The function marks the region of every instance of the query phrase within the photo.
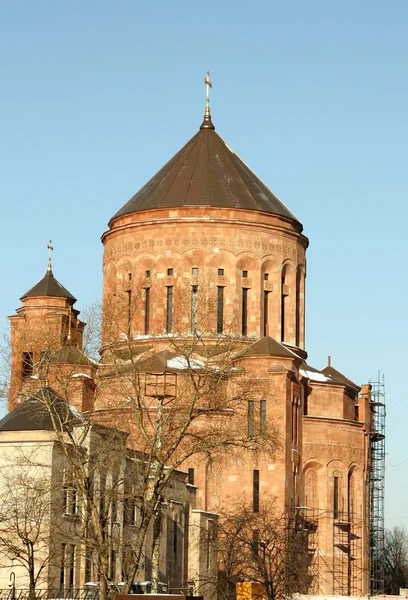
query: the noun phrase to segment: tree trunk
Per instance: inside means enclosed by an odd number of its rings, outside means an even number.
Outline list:
[[[159,593],[160,569],[160,553],[161,531],[161,511],[160,502],[159,502],[155,513],[153,527],[153,535],[152,558],[151,592],[153,594]]]
[[[34,551],[32,542],[29,542],[28,547],[28,559],[29,581],[29,600],[35,600],[36,596],[35,589],[36,591],[35,572]]]
[[[100,558],[100,563],[99,568],[100,566],[99,583],[99,600],[108,600],[108,586],[107,582],[108,566],[108,558],[105,554],[105,552],[103,552]]]

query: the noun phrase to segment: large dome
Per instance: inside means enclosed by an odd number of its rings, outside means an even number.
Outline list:
[[[174,156],[112,217],[111,222],[116,218],[139,211],[163,208],[184,207],[205,207],[242,209],[265,212],[285,217],[301,225],[297,219],[279,199],[255,174],[215,131],[210,120],[205,120],[197,134],[192,137],[178,153]]]

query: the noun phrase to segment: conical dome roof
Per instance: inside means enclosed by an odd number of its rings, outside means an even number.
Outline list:
[[[282,216],[295,221],[301,226],[298,220],[270,189],[258,177],[215,131],[210,119],[205,120],[198,133],[191,138],[179,152],[161,169],[112,217],[111,222],[116,218],[139,211],[162,208],[203,206],[223,208],[245,209],[253,211],[260,211]]]
[[[51,268],[48,268],[44,277],[21,297],[20,300],[30,297],[40,297],[49,296],[67,298],[73,305],[76,301],[76,298],[63,286],[58,281],[53,275]]]

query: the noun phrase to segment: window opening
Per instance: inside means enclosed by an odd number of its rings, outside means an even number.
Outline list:
[[[166,330],[167,334],[172,332],[172,327],[173,305],[173,286],[167,286],[167,291],[166,314]]]
[[[336,476],[333,479],[333,505],[334,517],[336,520],[339,516],[339,478],[340,477]]]
[[[193,285],[192,288],[191,311],[191,330],[194,335],[197,331],[198,319],[198,289],[199,289],[197,285]]]
[[[255,406],[254,400],[248,400],[248,438],[251,439],[254,437],[254,404]]]
[[[242,336],[246,336],[247,334],[247,315],[248,293],[248,289],[246,288],[242,288],[242,319],[241,330]]]
[[[217,289],[217,334],[222,334],[223,332],[223,312],[224,304],[224,287],[222,286],[218,286]]]
[[[145,291],[145,324],[144,322],[145,335],[149,335],[150,323],[150,288],[146,286]]]
[[[281,286],[281,341],[284,342],[285,340],[285,297],[286,297],[284,293],[285,279],[285,269],[282,273]]]
[[[295,327],[295,342],[296,346],[300,346],[300,295],[301,273],[298,269],[296,276],[296,315],[295,320],[296,318]]]
[[[264,336],[268,335],[268,323],[269,303],[269,293],[268,291],[264,291],[264,316],[263,314],[264,329],[263,334]]]
[[[259,470],[253,470],[253,512],[258,514],[259,510],[259,481],[260,483],[259,476]]]
[[[267,415],[266,410],[266,400],[262,399],[261,401],[260,399],[260,433],[263,438],[266,434],[267,423],[266,418]]]
[[[32,376],[33,370],[33,353],[31,352],[23,352],[22,357],[22,377],[25,378]]]

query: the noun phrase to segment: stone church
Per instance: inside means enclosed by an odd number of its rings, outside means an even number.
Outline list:
[[[47,350],[43,340],[52,338],[60,373],[46,382],[61,394],[61,372],[69,381],[71,402],[82,412],[109,416],[110,422],[137,440],[136,425],[129,416],[126,393],[119,392],[121,373],[137,358],[139,371],[153,378],[169,376],[163,385],[171,385],[171,377],[187,367],[178,354],[179,347],[199,341],[188,361],[190,367],[201,366],[206,356],[222,356],[224,344],[228,346],[234,371],[251,386],[252,394],[245,393],[245,421],[233,425],[243,428],[242,437],[253,440],[271,428],[279,430],[281,440],[272,454],[252,451],[247,445],[221,460],[208,461],[194,454],[183,462],[180,472],[195,493],[194,506],[203,516],[221,514],[237,499],[247,502],[255,513],[266,498],[274,497],[282,510],[306,532],[310,567],[314,573],[308,593],[342,595],[366,595],[370,588],[370,484],[372,405],[369,385],[358,386],[330,364],[320,370],[308,364],[305,343],[305,291],[307,238],[298,219],[216,132],[207,103],[204,120],[196,134],[120,209],[114,213],[103,236],[103,293],[102,338],[99,363],[82,354],[84,323],[80,320],[75,297],[58,282],[50,267],[44,277],[21,297],[21,306],[11,318],[12,364],[9,406],[10,414],[39,387],[39,366]],[[155,391],[150,397],[170,398],[178,394]],[[0,424],[0,437],[9,434],[6,417]],[[217,417],[225,422],[234,418],[230,410]]]

